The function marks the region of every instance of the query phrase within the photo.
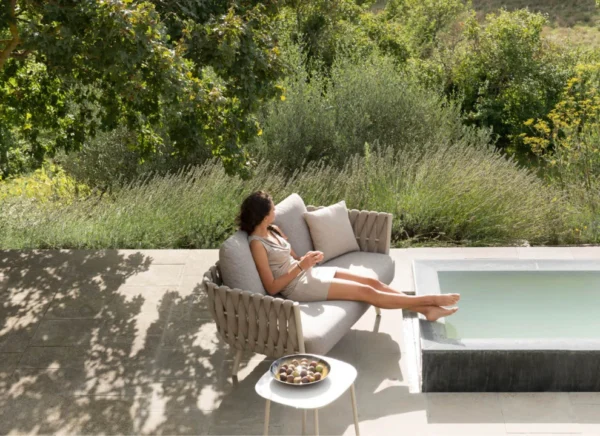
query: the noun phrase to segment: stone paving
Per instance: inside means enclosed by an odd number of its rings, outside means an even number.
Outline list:
[[[254,384],[270,364],[261,355],[246,355],[236,384],[228,376],[234,356],[218,338],[199,285],[203,272],[218,259],[218,250],[115,250],[111,251],[76,251],[0,252],[0,434],[262,434],[264,406],[254,392]],[[566,433],[600,435],[600,393],[442,394],[409,394],[402,357],[401,311],[384,311],[379,321],[371,309],[329,354],[355,365],[359,373],[356,386],[362,435],[461,435]],[[510,248],[449,248],[393,250],[396,266],[395,287],[412,292],[411,258],[596,258],[600,260],[600,247],[558,248]],[[354,434],[349,393],[320,412],[321,434]],[[271,434],[300,434],[302,414],[295,410],[274,405],[271,409]]]

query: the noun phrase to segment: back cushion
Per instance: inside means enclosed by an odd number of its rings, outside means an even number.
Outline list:
[[[237,288],[262,294],[266,294],[252,256],[249,245],[247,232],[239,230],[226,240],[221,247],[219,251],[220,268],[224,284],[231,288]]]
[[[360,250],[349,217],[345,201],[340,202],[330,206],[310,212],[305,213],[304,217],[310,229],[310,233],[313,242],[316,249],[324,253],[324,262],[349,252]]]
[[[307,210],[304,202],[298,194],[294,193],[289,196],[275,206],[275,223],[287,236],[288,240],[296,254],[300,257],[313,250],[313,244],[311,238],[310,232],[303,215]]]

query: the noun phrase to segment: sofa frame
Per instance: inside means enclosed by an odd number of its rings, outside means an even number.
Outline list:
[[[306,352],[301,318],[300,303],[286,299],[235,288],[231,289],[223,283],[218,261],[203,276],[202,284],[208,295],[209,309],[216,324],[219,336],[236,351],[232,369],[232,376],[236,377],[244,351],[260,353],[272,358],[277,358],[286,355]],[[388,213],[350,209],[348,213],[352,228],[361,251],[388,254],[390,249],[393,215]],[[306,206],[309,212],[323,208],[325,206]],[[380,309],[375,307],[377,317],[381,314]]]

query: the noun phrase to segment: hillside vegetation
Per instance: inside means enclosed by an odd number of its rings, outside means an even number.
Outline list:
[[[600,48],[598,8],[593,1],[399,0],[310,0],[299,2],[226,2],[141,0],[84,2],[75,9],[68,0],[29,3],[18,0],[0,6],[0,248],[217,248],[235,229],[235,217],[242,198],[254,190],[265,189],[278,201],[295,191],[309,204],[326,205],[345,199],[348,207],[394,213],[393,246],[444,245],[600,244]]]

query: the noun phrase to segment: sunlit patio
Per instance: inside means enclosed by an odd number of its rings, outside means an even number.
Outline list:
[[[262,434],[265,402],[255,393],[255,384],[272,362],[259,355],[245,355],[236,383],[229,377],[234,355],[217,337],[215,325],[207,308],[207,298],[200,285],[203,273],[218,259],[218,250],[117,250],[113,251],[0,251],[0,434]],[[357,367],[356,389],[361,435],[410,435],[546,433],[600,434],[600,393],[512,393],[410,394],[403,343],[401,311],[384,311],[379,319],[371,308],[329,354]],[[420,248],[390,251],[396,265],[395,279],[392,285],[403,291],[414,291],[411,259],[511,258],[570,259],[597,259],[600,263],[600,247],[556,248],[507,247],[503,248]],[[321,434],[355,434],[349,392],[320,412]],[[275,404],[271,405],[270,434],[300,434],[301,412]]]

